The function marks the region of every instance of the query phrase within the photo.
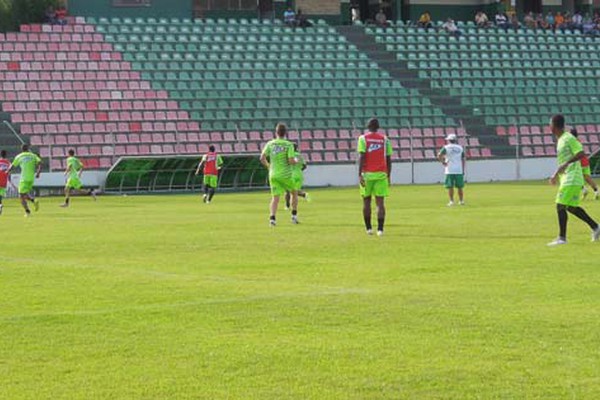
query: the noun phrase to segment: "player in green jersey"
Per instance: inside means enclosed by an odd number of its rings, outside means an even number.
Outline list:
[[[297,161],[297,163],[292,166],[292,178],[294,182],[294,186],[298,192],[298,197],[302,197],[307,201],[311,201],[308,193],[301,190],[303,186],[304,182],[304,177],[303,172],[307,167],[307,162],[298,150],[298,145],[294,143],[294,155]],[[288,191],[286,191],[285,199],[286,209],[290,209],[291,193]]]
[[[276,138],[268,142],[263,149],[260,159],[261,163],[269,170],[269,182],[271,190],[272,198],[270,205],[270,226],[274,227],[276,224],[276,214],[280,197],[288,190],[291,194],[292,220],[294,224],[298,223],[297,213],[298,199],[298,193],[295,187],[292,177],[292,166],[297,163],[294,152],[294,148],[292,143],[286,139],[287,132],[287,128],[285,124],[279,123],[276,127]]]
[[[600,226],[588,215],[584,209],[579,206],[581,197],[582,188],[584,180],[581,165],[581,160],[585,155],[581,143],[569,132],[565,130],[565,120],[563,115],[554,115],[551,120],[550,124],[552,132],[557,137],[557,155],[558,167],[550,179],[550,183],[554,185],[560,182],[558,193],[556,199],[558,220],[559,224],[559,236],[547,245],[552,246],[562,245],[567,243],[566,236],[567,229],[568,213],[571,213],[589,225],[592,230],[592,241],[597,241],[600,236]]]
[[[64,173],[67,179],[64,191],[65,193],[65,200],[61,207],[65,208],[70,206],[70,197],[77,194],[88,195],[92,196],[96,201],[96,192],[92,189],[82,189],[83,185],[81,179],[84,167],[82,162],[75,156],[75,151],[71,148],[68,152],[67,165]]]
[[[36,154],[29,151],[29,147],[27,144],[23,144],[21,153],[17,155],[13,161],[11,166],[7,172],[9,175],[13,167],[20,167],[21,173],[18,190],[21,202],[22,205],[26,212],[25,216],[29,216],[31,212],[28,206],[28,201],[33,203],[35,212],[39,210],[39,201],[33,197],[33,187],[36,178],[39,178],[41,172],[42,162],[41,158]]]

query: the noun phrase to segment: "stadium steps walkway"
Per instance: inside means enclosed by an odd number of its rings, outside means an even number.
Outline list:
[[[432,89],[430,80],[419,78],[417,72],[409,69],[406,62],[397,60],[393,54],[386,50],[383,44],[377,43],[374,36],[366,34],[362,26],[337,26],[337,30],[342,35],[360,51],[364,53],[405,87],[418,89],[421,95],[430,99],[431,103],[441,108],[444,113],[458,122],[461,121],[468,134],[479,138],[481,145],[494,149],[494,156],[512,156],[514,152],[506,139],[497,135],[494,127],[486,125],[483,117],[475,116],[471,109],[462,105],[459,98],[450,95],[449,91],[444,89]]]

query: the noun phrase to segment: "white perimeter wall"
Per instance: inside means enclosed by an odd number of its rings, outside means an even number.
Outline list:
[[[516,159],[467,161],[466,178],[468,182],[511,181],[520,180],[535,180],[548,178],[553,172],[556,166],[556,161],[552,158],[533,158],[516,161]],[[311,165],[305,172],[305,186],[352,186],[357,184],[357,166],[352,164],[337,165]],[[443,166],[438,162],[418,162],[411,167],[411,163],[397,163],[393,164],[392,179],[393,184],[431,184],[443,181]],[[40,186],[53,186],[60,187],[64,186],[65,178],[62,172],[44,173],[36,183]],[[82,179],[85,186],[103,186],[106,178],[106,171],[84,171]],[[19,176],[14,176],[13,181],[16,185]]]

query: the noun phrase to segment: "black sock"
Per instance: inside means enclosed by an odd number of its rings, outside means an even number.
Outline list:
[[[275,221],[276,219],[274,215],[271,215],[270,218],[271,221]]]
[[[297,216],[297,210],[292,210],[291,214],[293,215],[291,216]]]
[[[383,231],[384,227],[384,223],[385,219],[383,218],[378,218],[378,231]]]
[[[371,217],[369,216],[364,216],[364,220],[365,226],[367,230],[372,230]]]
[[[569,212],[588,224],[589,225],[591,229],[595,230],[598,228],[598,224],[591,218],[583,208],[579,207],[568,207],[567,209]]]
[[[557,210],[559,226],[559,237],[565,239],[566,239],[567,227],[568,215],[566,210],[564,206],[560,205],[557,205]]]
[[[29,201],[33,203],[35,202],[35,198],[29,198]]]
[[[214,188],[210,188],[208,192],[208,199],[209,201],[212,200],[213,197],[215,193],[215,189]]]
[[[65,204],[69,204],[70,200],[70,198],[65,198]]]

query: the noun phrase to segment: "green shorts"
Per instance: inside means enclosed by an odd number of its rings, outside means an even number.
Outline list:
[[[218,182],[218,176],[214,175],[204,175],[203,180],[204,185],[205,185],[212,188],[217,188]]]
[[[294,190],[299,191],[302,189],[304,180],[302,174],[298,176],[294,176],[292,179],[294,187]]]
[[[34,184],[34,180],[20,180],[18,190],[19,194],[29,194],[33,189]]]
[[[590,166],[586,166],[588,167],[582,167],[582,171],[583,175],[591,175],[591,170]]]
[[[66,184],[66,188],[71,189],[79,190],[80,189],[84,186],[83,185],[79,177],[71,177],[67,180]]]
[[[369,197],[373,196],[378,197],[387,197],[389,194],[389,182],[387,177],[382,179],[365,179],[365,186],[360,186],[360,193],[362,197]]]
[[[5,197],[6,195],[7,188],[5,186],[4,188],[0,188],[0,197]]]
[[[444,185],[446,189],[455,188],[462,189],[464,186],[464,175],[462,174],[447,174],[445,178],[445,182]]]
[[[578,186],[560,186],[556,198],[556,203],[567,206],[578,207],[580,203],[582,190],[582,186],[576,185]]]
[[[298,191],[295,188],[295,184],[292,178],[285,179],[275,178],[269,178],[269,180],[271,191],[272,196],[279,196],[283,195],[287,192]]]

